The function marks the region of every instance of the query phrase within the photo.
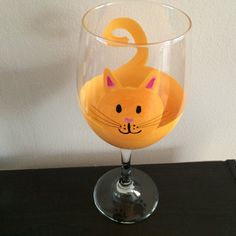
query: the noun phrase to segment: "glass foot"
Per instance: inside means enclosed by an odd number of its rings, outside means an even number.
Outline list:
[[[104,174],[96,183],[93,196],[94,196],[94,201],[96,206],[101,213],[110,219],[117,222],[125,224],[130,224],[138,222],[143,220],[150,216],[153,213],[157,206],[159,198],[157,187],[151,178],[147,174],[140,170],[132,168],[131,178],[131,182],[125,186],[119,182],[120,178],[121,168],[115,168]]]

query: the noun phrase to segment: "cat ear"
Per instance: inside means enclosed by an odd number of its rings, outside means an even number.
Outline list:
[[[160,81],[159,75],[157,71],[153,70],[153,71],[148,74],[148,75],[142,83],[139,88],[144,88],[151,91],[158,91],[159,87]]]
[[[103,76],[104,74],[104,85],[106,89],[116,89],[121,87],[120,82],[115,79],[110,70],[106,68],[104,71]]]

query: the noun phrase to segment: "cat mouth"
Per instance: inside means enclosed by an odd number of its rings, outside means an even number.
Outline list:
[[[128,124],[128,131],[126,132],[121,131],[123,130],[118,129],[120,133],[125,134],[140,134],[138,133],[142,132],[142,130],[136,131],[138,132],[132,132],[131,130],[131,126],[129,122]]]

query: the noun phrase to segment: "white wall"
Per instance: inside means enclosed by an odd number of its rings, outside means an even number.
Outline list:
[[[88,127],[81,116],[76,101],[75,77],[78,43],[80,19],[83,12],[88,8],[104,1],[94,0],[56,0],[52,1],[42,0],[0,0],[0,17],[0,169],[10,169],[66,166],[118,164],[120,160],[118,150],[100,140]],[[220,160],[235,158],[236,154],[236,48],[236,0],[170,0],[166,2],[174,5],[184,10],[193,18],[193,37],[192,74],[190,86],[188,106],[184,117],[175,130],[167,137],[160,142],[148,148],[133,152],[133,163],[181,162],[185,161]]]

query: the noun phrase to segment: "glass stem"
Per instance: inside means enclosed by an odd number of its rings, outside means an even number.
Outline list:
[[[121,169],[121,176],[119,182],[122,186],[127,186],[131,184],[132,183],[131,176],[131,152],[133,151],[126,149],[121,149],[121,160],[122,164]]]

